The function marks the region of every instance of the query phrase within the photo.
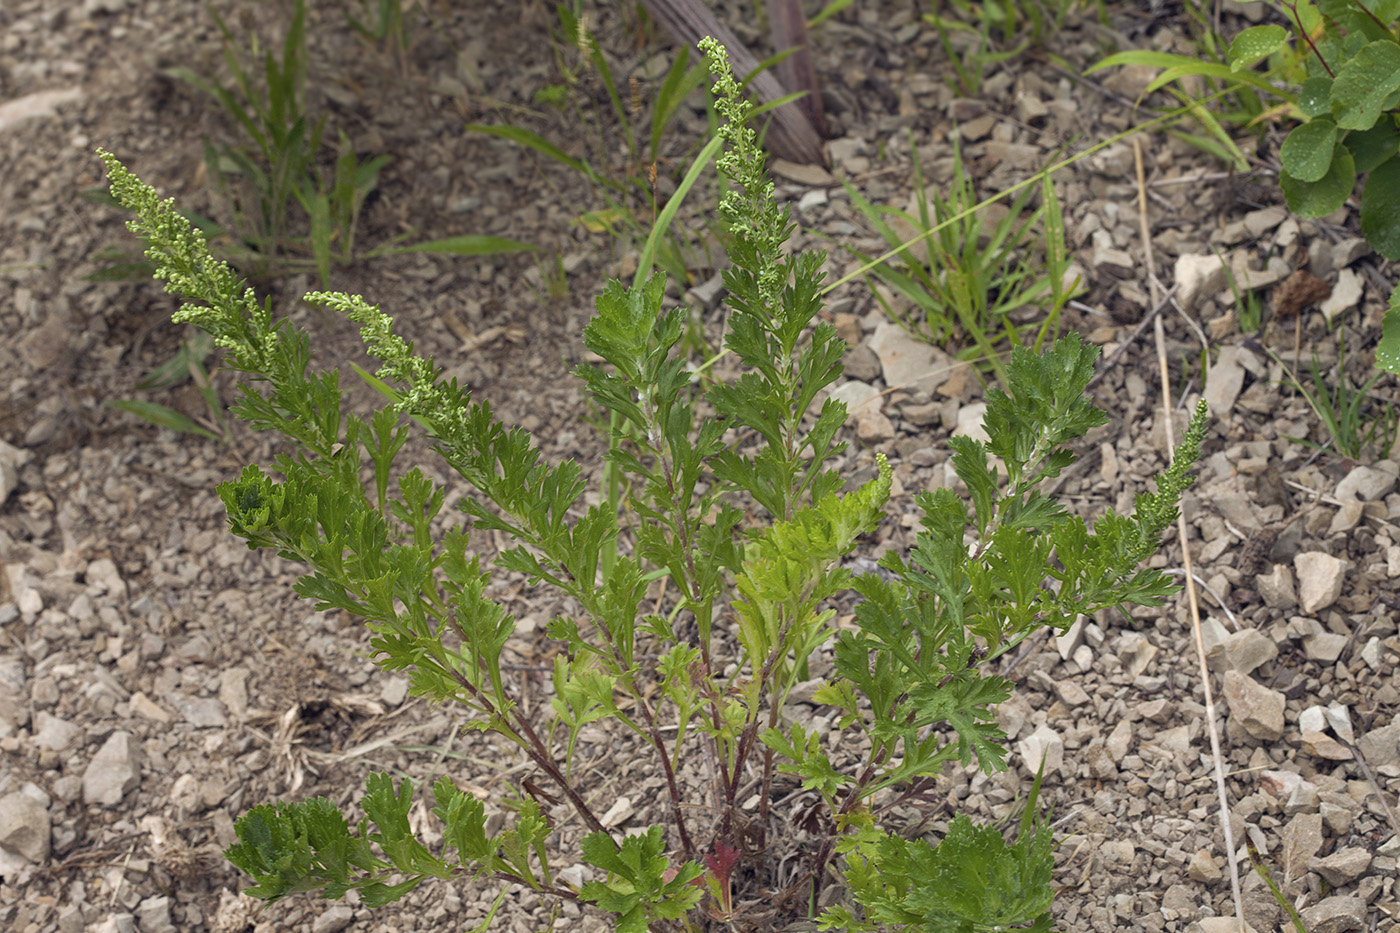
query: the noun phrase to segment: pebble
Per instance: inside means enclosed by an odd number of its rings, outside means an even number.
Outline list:
[[[354,918],[354,910],[346,905],[334,905],[319,914],[312,923],[312,933],[338,933],[348,927]]]
[[[408,678],[398,677],[392,677],[385,682],[380,692],[380,700],[388,708],[393,709],[399,707],[407,697],[410,684]],[[243,706],[246,712],[246,690]],[[242,718],[241,714],[235,713],[238,718]]]
[[[1226,280],[1225,267],[1218,256],[1211,254],[1183,254],[1177,257],[1174,271],[1176,287],[1175,298],[1185,311],[1190,312],[1196,310],[1202,299],[1224,288]]]
[[[29,794],[15,792],[0,798],[0,846],[22,855],[32,863],[41,864],[49,857],[51,843],[51,828],[49,811]]]
[[[907,388],[914,391],[923,390],[931,395],[937,387],[947,381],[950,375],[949,358],[940,350],[927,343],[917,340],[896,324],[885,322],[878,325],[866,344],[879,360],[887,388]]]
[[[1358,273],[1350,269],[1343,269],[1338,275],[1337,281],[1333,287],[1330,295],[1318,307],[1329,323],[1337,316],[1356,306],[1361,300],[1364,289],[1363,281]]]
[[[611,828],[621,825],[635,813],[635,809],[629,797],[625,796],[619,796],[612,805],[599,819],[604,827]]]
[[[138,742],[129,732],[113,732],[89,764],[83,775],[83,793],[85,803],[113,807],[117,806],[125,795],[139,785],[141,752]]]
[[[1289,609],[1297,605],[1297,599],[1292,571],[1286,564],[1274,564],[1272,570],[1267,574],[1256,575],[1255,579],[1257,592],[1266,605],[1272,608]]]
[[[1223,655],[1228,668],[1247,675],[1278,656],[1278,647],[1273,641],[1256,629],[1246,628],[1228,635],[1222,643]]]
[[[250,672],[244,667],[225,668],[220,674],[220,682],[218,697],[233,718],[238,721],[243,721],[247,717],[248,703],[247,681]],[[384,687],[384,693],[388,692],[395,681],[403,681],[404,697],[407,693],[407,680],[403,678],[391,678]],[[388,705],[396,706],[404,700],[401,696],[399,702]]]
[[[1059,770],[1063,762],[1064,754],[1063,739],[1047,725],[1042,724],[1031,734],[1019,742],[1017,748],[1028,771],[1033,774],[1044,764],[1044,771],[1048,776]]]
[[[1320,797],[1317,787],[1309,782],[1301,781],[1288,797],[1284,805],[1283,809],[1286,816],[1292,816],[1301,813],[1318,813],[1320,808]]]
[[[34,720],[35,726],[34,742],[41,748],[49,749],[56,752],[65,752],[78,747],[82,744],[84,733],[80,727],[41,710],[35,714]]]
[[[864,445],[873,446],[893,439],[895,435],[895,429],[890,419],[878,410],[866,405],[861,409],[856,418],[856,426],[857,436]]]
[[[171,921],[170,910],[170,900],[168,896],[161,895],[147,898],[140,902],[135,912],[136,918],[142,933],[175,933],[176,929]]]
[[[879,359],[867,344],[863,343],[847,353],[844,362],[844,374],[850,379],[866,383],[874,382],[882,373],[882,368]]]
[[[1276,741],[1283,736],[1285,698],[1283,694],[1260,684],[1251,677],[1232,671],[1227,671],[1224,676],[1224,693],[1229,705],[1230,714],[1252,737],[1266,741]]]
[[[1061,701],[1071,708],[1081,706],[1091,701],[1090,696],[1075,680],[1059,679],[1054,682],[1054,692]]]
[[[1397,481],[1397,477],[1394,473],[1368,466],[1358,466],[1353,469],[1338,484],[1335,491],[1335,497],[1343,502],[1360,501],[1372,501],[1380,499],[1393,489]]]
[[[879,409],[882,400],[879,390],[867,383],[851,380],[841,384],[832,390],[830,397],[845,404],[847,409],[847,423],[856,421],[859,415],[868,408]]]
[[[1294,557],[1294,565],[1297,572],[1299,584],[1299,599],[1302,609],[1306,612],[1314,614],[1332,605],[1340,595],[1344,584],[1347,562],[1324,552],[1313,551],[1300,553]]]
[[[1366,929],[1367,903],[1359,897],[1349,896],[1332,896],[1314,905],[1304,908],[1299,912],[1305,929],[1312,933],[1346,933],[1346,931]]]
[[[18,448],[0,440],[0,505],[2,505],[18,485],[20,470],[33,456],[29,451]]]
[[[1117,655],[1122,665],[1127,678],[1134,680],[1145,672],[1159,651],[1145,636],[1135,632],[1127,632],[1120,637]]]
[[[101,592],[116,598],[124,598],[127,593],[127,587],[113,561],[109,559],[104,558],[89,562],[85,575],[89,584],[97,586]]]
[[[170,723],[171,717],[168,712],[146,696],[144,693],[138,692],[133,695],[128,702],[131,713],[152,721],[162,723]]]
[[[227,725],[227,719],[222,703],[211,697],[192,697],[179,693],[171,693],[168,699],[184,720],[197,728],[219,728]]]
[[[1252,355],[1242,347],[1226,346],[1221,348],[1216,359],[1208,369],[1204,396],[1213,415],[1219,417],[1231,411],[1241,391],[1245,374],[1247,368],[1255,368],[1258,359],[1247,361],[1243,358]]]
[[[1328,881],[1334,888],[1349,884],[1361,876],[1371,864],[1372,855],[1367,849],[1357,846],[1353,846],[1340,849],[1322,859],[1313,859],[1310,867]]]
[[[987,406],[985,402],[975,402],[959,408],[957,416],[957,424],[953,432],[954,436],[966,436],[974,440],[986,443],[991,440],[984,427],[984,422]]]
[[[1303,730],[1300,737],[1300,750],[1306,755],[1317,758],[1338,761],[1350,760],[1353,756],[1350,751],[1325,733]]]
[[[1326,664],[1331,664],[1336,662],[1348,641],[1348,636],[1330,632],[1325,632],[1305,637],[1303,641],[1305,656],[1310,660]]]
[[[1200,883],[1211,884],[1219,880],[1222,876],[1221,872],[1208,850],[1202,849],[1197,851],[1188,864],[1187,873],[1191,879]]]
[[[1284,874],[1283,883],[1286,885],[1304,876],[1309,869],[1311,861],[1321,849],[1323,842],[1322,828],[1323,822],[1321,815],[1317,813],[1299,813],[1289,822],[1283,833],[1283,854],[1282,858]]]
[[[1357,746],[1361,754],[1370,766],[1375,768],[1400,764],[1400,718],[1395,718],[1386,727],[1373,729],[1360,737]]]

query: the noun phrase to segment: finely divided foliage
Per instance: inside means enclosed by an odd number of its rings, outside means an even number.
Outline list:
[[[413,693],[470,709],[473,727],[508,739],[552,789],[525,781],[512,823],[489,821],[486,805],[441,776],[431,790],[444,842],[430,850],[409,829],[413,784],[373,774],[359,803],[366,817],[353,827],[326,798],[258,806],[241,818],[228,858],[257,882],[248,893],[269,899],[312,889],[333,898],[355,888],[368,904],[389,903],[428,879],[483,878],[597,906],[625,933],[818,918],[823,929],[955,931],[1049,923],[1051,838],[1031,801],[1014,843],[959,816],[939,846],[887,833],[879,817],[927,787],[954,760],[991,772],[1008,766],[993,709],[1013,688],[987,665],[1043,626],[1064,630],[1078,615],[1127,602],[1153,605],[1172,590],[1161,572],[1138,570],[1172,520],[1206,424],[1199,408],[1175,461],[1130,517],[1104,516],[1091,528],[1041,490],[1075,459],[1065,445],[1105,419],[1083,395],[1098,351],[1071,336],[1040,356],[1015,350],[1006,391],[988,393],[987,443],[954,438],[954,465],[972,503],[947,488],[918,494],[923,526],[908,554],[886,553],[880,574],[855,576],[842,565],[883,514],[893,473],[882,455],[874,479],[841,497],[833,469],[845,405],[819,396],[840,376],[843,345],[830,325],[819,320],[822,255],[781,251],[792,225],[778,205],[722,48],[706,42],[726,123],[723,171],[735,185],[720,209],[734,236],[726,345],[746,370],[737,380],[701,389],[681,353],[683,313],[663,308],[664,279],[605,288],[583,340],[605,362],[575,371],[613,420],[612,464],[627,480],[616,497],[585,505],[586,479],[577,463],[545,464],[526,431],[508,427],[395,333],[390,318],[356,296],[320,292],[306,296],[357,321],[395,402],[365,418],[343,411],[337,373],[308,375],[309,339],[256,300],[176,212],[105,152],[111,184],[169,289],[194,299],[175,315],[214,335],[232,367],[247,374],[235,412],[257,429],[278,429],[297,445],[275,462],[280,481],[254,466],[220,489],[234,534],[309,567],[295,588],[320,609],[339,608],[366,619],[380,666],[410,672]],[[393,470],[410,428],[403,415],[426,427],[443,459],[476,490],[458,505],[479,528],[500,530],[515,543],[495,564],[570,597],[547,633],[559,642],[546,716],[518,699],[529,686],[501,663],[515,620],[487,594],[490,577],[462,531],[435,532],[446,492],[417,469]],[[623,837],[606,829],[588,803],[573,760],[581,729],[605,719],[650,748],[665,785],[669,822]],[[791,847],[771,806],[775,772],[793,773],[819,806],[807,822],[807,871],[784,898],[765,850]],[[834,638],[835,672],[814,695],[841,715],[825,736],[785,717],[785,698],[808,674],[808,656]],[[555,800],[571,808],[589,831],[577,853],[598,872],[578,889],[559,878],[548,849]],[[735,883],[766,889],[769,903],[797,905],[788,916],[736,908]],[[860,596],[854,628],[835,632],[833,600],[852,591]],[[830,752],[864,734],[869,750],[855,770],[838,767]],[[649,583],[668,577],[669,611],[642,607]],[[759,774],[758,824],[738,813],[751,774]],[[822,910],[821,889],[841,875],[851,895]],[[373,465],[373,487],[361,481],[362,454]]]

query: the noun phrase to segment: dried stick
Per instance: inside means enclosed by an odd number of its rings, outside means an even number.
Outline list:
[[[715,17],[702,0],[639,0],[647,13],[677,40],[693,45],[706,36],[712,36],[727,48],[736,76],[742,79],[752,74],[759,62],[737,37]],[[766,136],[766,146],[778,157],[800,164],[826,165],[822,139],[799,101],[789,103],[772,111],[773,122]],[[784,97],[787,92],[773,73],[766,71],[753,77],[750,86],[761,102],[768,103]]]
[[[1246,933],[1246,924],[1243,915],[1241,885],[1231,830],[1228,800],[1215,706],[1202,630],[1184,513],[1178,512],[1177,527],[1182,553],[1186,590],[1205,703],[1207,728],[1209,732],[1216,785],[1220,807],[1220,817],[1231,881],[1232,894],[1240,933]],[[1140,229],[1144,247],[1144,256],[1154,303],[1159,287],[1156,277],[1147,210],[1146,187],[1141,142],[1135,138],[1134,145]],[[1165,433],[1168,451],[1173,451],[1175,447],[1172,419],[1172,400],[1163,326],[1160,314],[1154,320],[1154,330],[1160,375]]]

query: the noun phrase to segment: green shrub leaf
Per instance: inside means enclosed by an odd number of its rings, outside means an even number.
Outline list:
[[[1400,374],[1400,285],[1397,285],[1390,297],[1389,307],[1383,319],[1382,336],[1376,350],[1375,362],[1377,367],[1390,372]]]
[[[1351,132],[1346,135],[1345,144],[1353,156],[1358,174],[1369,173],[1396,155],[1400,147],[1400,130],[1396,127],[1393,117],[1387,116],[1377,122],[1375,126],[1369,130]]]
[[[1360,218],[1362,231],[1366,239],[1376,251],[1389,260],[1400,259],[1400,157],[1393,157],[1368,175],[1361,198]]]
[[[1297,180],[1305,182],[1318,182],[1326,175],[1331,163],[1336,141],[1337,127],[1333,120],[1320,118],[1298,126],[1292,130],[1280,149],[1280,160],[1285,171]]]
[[[1231,44],[1228,53],[1231,70],[1237,72],[1270,55],[1284,46],[1287,42],[1288,32],[1283,26],[1274,24],[1248,28],[1239,34]]]
[[[1352,155],[1341,144],[1334,147],[1332,161],[1326,174],[1317,182],[1306,182],[1295,178],[1285,170],[1280,172],[1280,183],[1290,210],[1304,218],[1313,218],[1325,216],[1340,208],[1351,194],[1355,183],[1355,165]]]
[[[1370,129],[1380,117],[1382,106],[1387,97],[1400,88],[1400,45],[1388,40],[1378,40],[1368,44],[1338,70],[1331,92],[1332,109],[1337,118],[1337,126],[1343,129]]]
[[[1298,99],[1298,107],[1305,116],[1310,118],[1325,115],[1330,115],[1332,105],[1331,100],[1333,81],[1331,77],[1323,76],[1309,78],[1302,83]]]

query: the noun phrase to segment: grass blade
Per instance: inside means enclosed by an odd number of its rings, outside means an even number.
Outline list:
[[[129,399],[108,401],[108,405],[136,416],[154,425],[183,433],[197,434],[215,440],[219,439],[217,435],[203,427],[181,412],[157,403]]]
[[[539,247],[528,243],[490,235],[462,235],[403,246],[396,246],[375,250],[372,255],[393,255],[406,253],[419,252],[455,255],[483,255],[527,251],[537,251]]]

